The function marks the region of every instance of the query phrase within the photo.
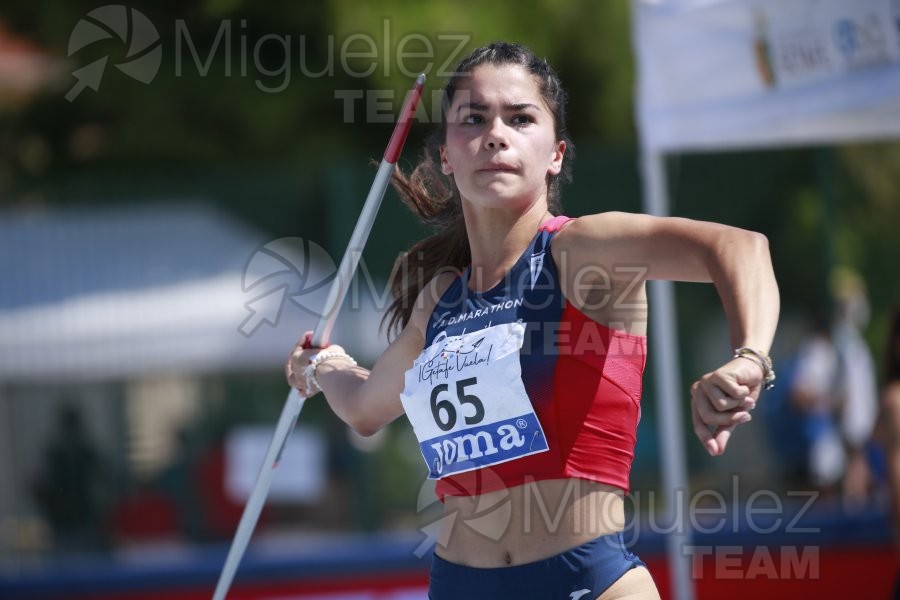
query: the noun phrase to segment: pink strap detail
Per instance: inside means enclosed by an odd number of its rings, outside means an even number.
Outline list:
[[[552,232],[558,231],[563,225],[569,221],[574,220],[574,218],[562,215],[560,215],[555,217],[541,225],[540,230],[544,230]]]

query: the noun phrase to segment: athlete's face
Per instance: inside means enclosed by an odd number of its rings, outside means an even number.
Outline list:
[[[453,176],[461,197],[466,201],[489,207],[526,207],[547,194],[547,176],[560,173],[566,143],[556,139],[553,115],[541,96],[536,79],[520,66],[504,66],[482,65],[461,81],[447,114],[445,143],[441,148],[441,167],[444,173]]]

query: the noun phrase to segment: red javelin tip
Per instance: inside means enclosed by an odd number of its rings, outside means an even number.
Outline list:
[[[424,74],[420,74],[417,78],[411,90],[403,107],[399,118],[384,154],[384,160],[392,164],[396,163],[402,150],[412,124],[418,102],[421,96],[426,78]]]

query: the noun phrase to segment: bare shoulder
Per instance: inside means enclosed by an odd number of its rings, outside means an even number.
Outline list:
[[[697,228],[716,227],[724,227],[718,224],[678,217],[662,217],[639,213],[631,213],[619,211],[611,211],[578,217],[568,223],[556,236],[560,243],[572,245],[596,244],[606,242],[619,242],[631,239],[647,238],[662,233],[682,232],[686,233]]]
[[[595,239],[599,236],[614,229],[617,221],[621,218],[620,216],[628,213],[605,212],[577,217],[566,223],[557,234],[554,239],[554,244],[561,244],[565,245],[582,242],[586,239]]]
[[[642,213],[634,213],[622,211],[606,211],[603,212],[585,215],[573,219],[569,224],[569,228],[574,227],[583,234],[589,233],[595,235],[605,231],[609,232],[618,226],[623,226],[634,227],[646,224],[660,218]]]
[[[671,216],[666,217],[624,212],[607,212],[584,216],[574,220],[557,234],[558,242],[554,241],[554,259],[565,255],[572,268],[598,263],[607,269],[612,265],[642,265],[646,267],[645,279],[661,279],[679,281],[711,281],[709,263],[712,258],[721,256],[723,249],[763,258],[768,252],[768,242],[762,234],[718,223]]]
[[[612,211],[578,217],[565,224],[555,236],[552,247],[554,257],[559,264],[566,256],[566,263],[576,268],[586,261],[595,262],[599,260],[621,260],[624,247],[630,242],[648,234],[653,217],[639,214]]]
[[[423,337],[427,329],[428,321],[435,307],[443,295],[452,283],[458,276],[458,274],[450,271],[442,271],[428,282],[423,288],[416,299],[414,308],[410,317],[409,325],[414,326]]]

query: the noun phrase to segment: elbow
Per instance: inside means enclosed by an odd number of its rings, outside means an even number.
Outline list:
[[[769,241],[766,235],[758,232],[748,232],[749,234],[751,247],[758,253],[767,256],[769,255]]]
[[[768,277],[772,280],[773,285],[777,288],[777,284],[775,281],[774,267],[768,239],[764,234],[755,232],[750,232],[750,240],[749,244],[751,256],[753,256],[764,272],[768,273]]]
[[[353,410],[347,410],[346,408],[338,413],[342,421],[356,433],[364,437],[369,437],[375,434],[380,429],[364,411],[359,409],[358,405],[352,404]]]
[[[351,409],[343,414],[342,417],[346,424],[362,437],[369,437],[375,434],[383,428],[384,422],[378,421],[375,415],[371,414],[371,411],[363,409],[363,405],[358,402],[354,401],[349,403]]]
[[[769,256],[769,241],[766,235],[758,232],[747,230],[740,230],[739,242],[742,253],[754,256]]]
[[[754,231],[739,229],[733,230],[727,241],[723,240],[724,246],[720,245],[718,250],[741,264],[756,263],[771,264],[769,241],[766,235]]]
[[[751,265],[757,268],[771,268],[771,258],[768,238],[764,234],[744,229],[727,226],[723,226],[719,235],[708,248],[704,256],[704,260],[709,272],[709,276],[713,282],[717,282],[717,274],[721,275],[722,271],[728,271],[736,269],[742,270]]]
[[[358,434],[363,437],[369,437],[375,435],[398,416],[393,405],[386,406],[383,398],[371,389],[371,382],[367,379],[364,383],[358,386],[344,398],[340,405],[341,411],[336,411],[343,421]],[[402,413],[398,392],[397,399],[397,404]]]
[[[775,276],[773,263],[769,245],[769,240],[764,234],[755,232],[748,232],[748,237],[746,253],[757,266],[761,284],[768,286],[768,298],[777,305],[780,302],[778,286]]]

